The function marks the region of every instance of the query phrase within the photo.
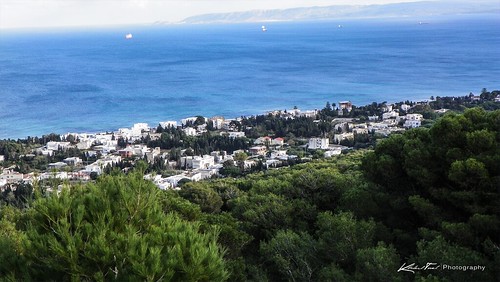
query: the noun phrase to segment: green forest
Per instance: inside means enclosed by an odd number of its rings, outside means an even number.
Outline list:
[[[162,191],[143,178],[145,164],[126,174],[116,169],[88,184],[67,184],[58,192],[49,193],[35,184],[32,192],[25,189],[14,194],[12,201],[3,201],[0,212],[0,280],[9,281],[500,281],[500,110],[490,111],[474,107],[461,114],[449,113],[440,118],[430,128],[417,128],[379,140],[373,150],[355,150],[332,159],[324,159],[294,166],[255,173],[238,178],[220,178],[207,181],[184,183],[179,191]],[[485,266],[478,270],[445,269],[445,267]],[[401,271],[402,266],[414,264],[413,271]]]

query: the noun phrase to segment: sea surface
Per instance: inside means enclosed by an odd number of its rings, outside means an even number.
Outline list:
[[[145,122],[155,126],[161,121],[176,120],[194,115],[235,117],[256,114],[275,109],[289,109],[297,106],[301,109],[323,108],[326,102],[337,103],[342,100],[350,100],[358,106],[373,102],[429,99],[430,96],[465,95],[470,92],[479,93],[483,87],[489,90],[500,89],[500,19],[491,16],[441,18],[417,19],[389,20],[327,21],[292,23],[265,23],[267,32],[261,30],[260,24],[134,26],[121,27],[38,30],[0,30],[0,138],[21,138],[51,133],[84,132],[97,132],[132,126],[136,122]],[[133,39],[124,39],[127,33],[133,33]]]

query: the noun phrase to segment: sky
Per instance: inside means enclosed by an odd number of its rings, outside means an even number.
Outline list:
[[[92,26],[126,24],[151,23],[157,21],[176,22],[190,16],[208,13],[230,12],[260,9],[281,9],[297,7],[340,5],[348,4],[349,5],[382,4],[402,2],[414,2],[419,0],[362,0],[358,1],[348,0],[0,0],[0,29],[17,28],[82,26]],[[438,1],[450,1],[448,0],[434,0]],[[500,1],[500,0],[487,0],[491,1]]]

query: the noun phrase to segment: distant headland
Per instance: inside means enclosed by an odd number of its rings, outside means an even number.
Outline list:
[[[339,19],[388,18],[399,18],[444,16],[470,14],[492,14],[500,12],[500,3],[492,3],[462,2],[450,4],[446,2],[422,1],[417,2],[397,3],[378,5],[340,5],[326,6],[304,7],[285,9],[255,10],[227,13],[219,13],[203,14],[189,17],[179,22],[181,24],[201,24],[224,23],[265,22],[288,21],[299,21],[316,20]],[[164,24],[168,22],[159,21],[155,24]]]

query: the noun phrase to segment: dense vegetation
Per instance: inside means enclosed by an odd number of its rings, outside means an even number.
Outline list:
[[[228,275],[224,267],[223,252],[216,242],[218,228],[213,228],[200,232],[200,223],[183,220],[177,214],[172,212],[169,206],[179,204],[175,199],[169,199],[151,183],[143,180],[140,171],[127,175],[102,176],[95,184],[63,188],[59,194],[54,193],[46,197],[38,196],[31,207],[21,211],[7,206],[2,209],[0,224],[0,277],[7,280],[20,281],[77,281],[81,280],[92,281],[114,280],[119,281],[156,281],[160,280],[191,281],[218,281],[226,279]]]
[[[8,204],[0,210],[0,277],[16,280],[146,280],[207,281],[383,281],[497,281],[500,274],[500,112],[473,108],[462,114],[447,114],[430,128],[418,128],[380,140],[373,151],[358,150],[331,160],[320,160],[287,168],[266,171],[239,178],[227,178],[185,183],[180,191],[160,191],[140,177],[141,171],[126,175],[116,172],[100,177],[96,183],[63,189],[59,195],[43,196],[38,194],[21,209]],[[418,270],[414,273],[397,271],[403,263],[425,266],[427,262],[457,266],[477,265],[486,266],[484,271]]]
[[[150,140],[147,138],[141,142],[146,144],[150,147],[159,147],[162,149],[167,149],[171,150],[171,155],[174,155],[172,149],[181,148],[191,148],[194,154],[199,155],[208,154],[214,151],[218,151],[223,150],[231,153],[236,150],[244,149],[248,149],[250,142],[247,138],[231,138],[227,136],[223,136],[207,132],[199,136],[188,136],[179,128],[171,127],[166,129],[162,129],[159,126],[161,136],[158,140]]]
[[[199,136],[189,136],[179,127],[173,127],[165,128],[158,126],[155,133],[162,133],[157,140],[149,135],[134,141],[153,148],[158,147],[164,150],[169,150],[168,159],[178,162],[182,154],[189,155],[201,155],[223,150],[231,153],[236,150],[247,150],[252,144],[251,139],[266,136],[283,137],[290,146],[286,148],[295,155],[300,155],[299,145],[303,145],[305,138],[322,136],[332,138],[334,134],[343,131],[335,128],[332,120],[339,117],[353,118],[360,121],[366,121],[368,117],[374,115],[381,116],[387,106],[387,102],[369,104],[362,106],[353,106],[351,111],[343,110],[341,117],[335,104],[327,102],[324,108],[319,111],[316,117],[292,117],[286,116],[286,111],[276,115],[270,114],[245,117],[230,122],[230,129],[245,132],[247,138],[231,138],[226,135],[221,137],[220,132],[215,129],[212,122],[206,123],[207,131]],[[69,157],[80,157],[86,165],[100,158],[98,156],[90,156],[84,151],[73,148],[55,151],[53,156],[45,156],[40,153],[35,154],[35,149],[45,145],[50,141],[67,141],[73,144],[78,143],[78,138],[71,134],[64,137],[57,134],[52,133],[41,137],[28,137],[24,139],[12,140],[0,140],[0,155],[4,155],[5,161],[1,164],[5,167],[13,166],[15,170],[22,173],[39,172],[47,170],[48,164],[61,161]],[[456,97],[431,97],[429,102],[417,103],[410,101],[399,102],[394,104],[394,109],[399,109],[403,103],[412,107],[406,113],[421,113],[425,119],[422,126],[428,126],[441,115],[435,110],[444,109],[460,112],[473,107],[480,107],[487,110],[495,110],[500,109],[500,103],[494,101],[500,94],[500,90],[488,91],[484,88],[477,97],[472,94]],[[355,134],[354,139],[344,139],[340,144],[357,149],[362,148],[371,148],[381,136],[370,134]],[[205,118],[198,115],[197,120],[188,122],[183,127],[205,125]],[[133,141],[118,137],[117,141],[118,149],[127,147]],[[123,167],[129,165],[125,163],[118,166]],[[157,166],[151,170],[158,170]]]

